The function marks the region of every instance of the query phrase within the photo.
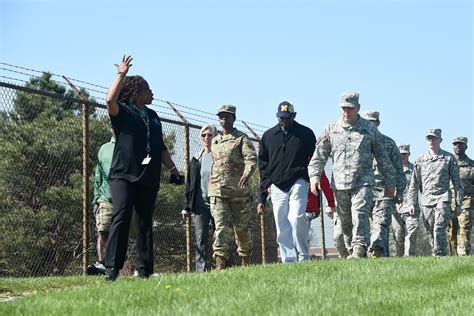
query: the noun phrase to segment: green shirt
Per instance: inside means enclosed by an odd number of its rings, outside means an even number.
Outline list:
[[[112,203],[111,193],[110,195],[108,178],[114,150],[115,144],[115,138],[116,137],[112,136],[111,140],[100,147],[98,154],[98,161],[95,172],[94,189],[94,194],[93,203],[95,203],[99,200]]]

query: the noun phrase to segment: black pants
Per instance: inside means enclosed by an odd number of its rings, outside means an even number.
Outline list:
[[[215,225],[210,223],[213,221],[210,212],[210,208],[205,209],[200,209],[198,214],[193,214],[193,221],[195,229],[196,241],[196,253],[195,257],[196,263],[196,272],[201,272],[208,271],[209,269],[208,261],[209,257],[209,232],[210,226],[214,227]]]
[[[135,207],[136,215],[136,245],[138,258],[137,263],[137,271],[148,276],[153,273],[153,243],[152,220],[153,211],[157,195],[157,190],[142,185],[138,183],[133,183],[118,179],[112,179],[109,184],[114,211],[107,244],[107,250],[105,262],[106,267],[113,267],[118,269],[122,269],[125,261],[128,243],[128,239],[130,224],[133,210]]]

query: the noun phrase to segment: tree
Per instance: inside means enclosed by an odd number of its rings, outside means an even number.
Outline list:
[[[0,113],[0,230],[2,234],[0,241],[0,275],[35,275],[64,274],[72,261],[74,249],[81,242],[81,184],[82,162],[82,139],[80,105],[66,100],[65,97],[79,97],[72,91],[67,91],[65,87],[53,81],[50,74],[46,73],[39,78],[32,78],[25,87],[54,93],[58,98],[52,98],[32,93],[17,91],[12,101],[13,107]],[[107,120],[99,117],[91,117],[91,153],[97,153],[98,147],[110,137]],[[91,155],[91,165],[95,164],[95,157]],[[86,91],[81,92],[87,96]]]

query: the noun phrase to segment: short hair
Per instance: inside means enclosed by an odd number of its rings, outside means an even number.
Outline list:
[[[202,134],[205,130],[210,129],[212,131],[213,135],[216,135],[217,134],[217,130],[215,126],[212,124],[207,124],[203,126],[202,126],[200,130],[200,134]]]
[[[143,77],[136,75],[138,76],[126,76],[119,94],[118,101],[124,104],[135,104],[138,93],[141,89],[147,82]]]

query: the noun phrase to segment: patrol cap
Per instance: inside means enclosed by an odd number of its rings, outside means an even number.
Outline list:
[[[284,101],[279,104],[276,115],[278,117],[284,117],[288,118],[292,117],[295,113],[293,105],[291,103],[287,101]]]
[[[399,150],[401,154],[405,154],[410,153],[410,146],[409,144],[406,144],[402,145],[398,145]]]
[[[220,115],[219,114],[224,112],[233,114],[235,117],[236,111],[236,107],[232,105],[223,105],[219,107],[216,115]]]
[[[426,133],[426,137],[431,136],[438,137],[436,138],[441,138],[441,129],[435,128],[431,128],[433,129],[427,129]]]
[[[455,137],[453,140],[453,144],[458,143],[463,143],[467,145],[468,141],[468,138],[467,137],[457,136],[459,137]]]
[[[374,110],[370,110],[365,112],[364,111],[364,116],[367,120],[374,121],[378,121],[379,119],[379,112]]]
[[[353,92],[345,92],[341,94],[340,101],[340,107],[355,107],[359,106],[359,93]]]

